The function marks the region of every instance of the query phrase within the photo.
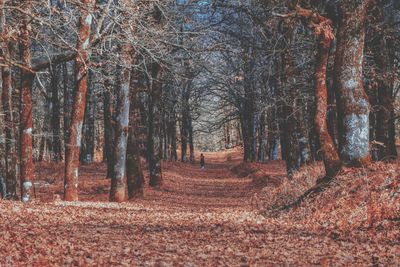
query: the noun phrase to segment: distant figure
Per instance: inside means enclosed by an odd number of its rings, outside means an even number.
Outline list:
[[[201,169],[204,169],[205,165],[205,158],[203,154],[201,154],[200,159],[200,163]]]

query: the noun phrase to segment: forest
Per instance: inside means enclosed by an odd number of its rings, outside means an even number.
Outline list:
[[[42,0],[0,0],[0,266],[341,266],[400,266],[400,54],[400,2],[395,0]]]

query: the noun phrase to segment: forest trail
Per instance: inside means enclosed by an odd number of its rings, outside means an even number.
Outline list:
[[[251,198],[257,189],[252,183],[251,179],[239,179],[231,169],[240,163],[240,155],[233,154],[233,159],[231,153],[205,153],[206,161],[206,167],[201,169],[198,162],[192,164],[188,163],[187,164],[167,162],[164,166],[164,183],[161,191],[152,190],[148,188],[147,193],[143,199],[139,200],[144,203],[149,202],[161,202],[156,204],[171,208],[195,210],[193,209],[206,210],[224,208],[233,208],[243,210],[251,210]],[[226,157],[230,158],[229,162]]]
[[[241,160],[233,154],[206,154],[206,169],[201,170],[198,164],[166,163],[164,169],[164,184],[162,190],[153,190],[146,186],[144,198],[121,204],[106,202],[108,180],[96,177],[97,172],[102,175],[104,166],[83,166],[82,171],[82,184],[81,199],[94,201],[71,202],[55,201],[36,201],[27,205],[17,202],[0,201],[0,232],[2,236],[0,240],[0,266],[55,266],[201,266],[266,266],[287,265],[301,266],[324,265],[367,265],[377,260],[374,255],[381,247],[377,242],[369,240],[357,240],[350,238],[338,238],[333,233],[313,232],[299,225],[293,227],[278,219],[266,219],[251,207],[252,195],[258,190],[250,178],[239,178],[231,171]],[[283,164],[267,165],[273,175],[284,171]],[[58,192],[61,181],[56,181],[49,189]],[[394,254],[398,246],[389,245],[386,252]],[[44,178],[50,171],[41,169],[41,173]],[[95,197],[89,195],[96,193]]]

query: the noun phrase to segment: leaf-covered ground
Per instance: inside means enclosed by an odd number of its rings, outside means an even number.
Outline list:
[[[207,168],[201,171],[196,164],[166,163],[164,171],[164,185],[162,191],[156,191],[146,186],[144,198],[121,204],[106,202],[109,183],[104,177],[105,170],[102,164],[81,167],[81,202],[71,203],[60,201],[58,196],[61,192],[62,166],[37,166],[36,201],[25,205],[18,202],[0,201],[0,266],[46,266],[50,265],[81,266],[244,266],[304,266],[323,265],[368,266],[372,265],[400,266],[400,237],[394,228],[386,238],[369,229],[344,233],[328,227],[304,225],[304,220],[293,220],[287,215],[264,217],[254,207],[254,193],[261,194],[260,183],[277,185],[277,177],[283,176],[284,166],[278,162],[261,167],[264,175],[245,176],[239,173],[246,167],[240,165],[237,156],[225,153],[206,155]]]

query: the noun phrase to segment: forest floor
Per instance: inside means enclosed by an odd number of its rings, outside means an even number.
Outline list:
[[[153,190],[146,185],[143,198],[120,204],[107,202],[110,180],[104,179],[105,169],[104,163],[80,167],[80,202],[73,203],[61,201],[63,169],[62,165],[37,164],[36,169],[35,200],[29,204],[0,200],[0,266],[46,266],[50,265],[81,266],[280,266],[400,266],[400,251],[399,218],[392,216],[388,223],[366,228],[359,227],[350,231],[346,228],[317,225],[307,225],[304,219],[295,219],[296,214],[287,213],[283,215],[264,217],[255,207],[256,195],[265,194],[266,189],[278,186],[284,174],[284,165],[280,161],[258,166],[254,176],[249,175],[252,171],[246,170],[247,166],[240,163],[240,155],[236,152],[206,153],[206,169],[202,170],[196,165],[167,162],[164,166],[164,184],[161,190]],[[395,194],[399,194],[398,183],[399,176],[395,176]],[[384,171],[386,167],[378,166],[374,171]],[[398,166],[396,162],[389,167]]]

